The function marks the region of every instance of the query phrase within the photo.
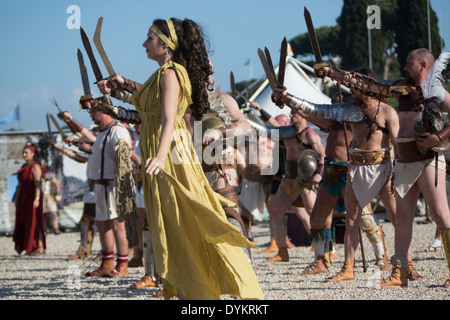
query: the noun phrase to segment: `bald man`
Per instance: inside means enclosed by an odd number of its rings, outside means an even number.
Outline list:
[[[448,264],[450,269],[450,213],[447,201],[446,186],[446,163],[443,154],[439,155],[436,169],[435,154],[431,149],[424,155],[419,154],[417,144],[427,149],[436,145],[447,138],[445,132],[449,128],[444,128],[439,134],[425,134],[416,137],[414,126],[418,119],[423,108],[421,90],[408,95],[399,97],[398,111],[400,123],[398,138],[398,157],[395,168],[395,182],[397,209],[395,235],[395,254],[393,258],[393,267],[391,276],[381,282],[381,286],[407,286],[407,269],[408,264],[407,257],[412,237],[413,223],[418,197],[421,192],[436,223],[441,229]],[[421,82],[433,66],[434,62],[434,57],[428,49],[416,49],[408,55],[404,71],[410,83],[420,89]],[[445,100],[441,105],[442,110],[450,113],[450,94],[445,90]],[[450,276],[443,286],[450,287]],[[434,185],[437,177],[437,186]]]

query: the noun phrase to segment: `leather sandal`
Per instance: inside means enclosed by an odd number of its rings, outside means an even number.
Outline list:
[[[128,265],[127,267],[128,262],[119,262],[114,269],[109,272],[102,275],[104,277],[106,277],[115,278],[128,276]]]
[[[325,259],[323,256],[319,256],[315,262],[311,265],[306,268],[302,273],[302,275],[308,275],[322,273],[326,273],[329,271],[328,270]]]
[[[419,275],[415,269],[412,261],[408,261],[406,268],[407,275],[407,279],[411,281],[422,280],[423,278],[423,276]]]
[[[327,282],[336,282],[347,281],[351,281],[355,279],[353,268],[355,263],[351,262],[344,262],[344,265],[342,269],[339,273],[332,277],[326,279]]]
[[[30,252],[28,255],[33,256],[37,256],[46,254],[45,253],[45,251],[43,247],[40,247]]]
[[[284,247],[280,248],[277,254],[273,257],[267,259],[266,262],[288,262],[289,260],[289,256],[287,247]]]
[[[407,279],[407,272],[406,268],[401,268],[394,266],[392,269],[391,275],[386,279],[382,280],[380,283],[380,287],[407,287],[408,284]]]
[[[93,277],[102,276],[110,272],[114,269],[114,261],[111,259],[106,259],[108,260],[103,260],[99,268],[96,269],[90,272],[85,273],[85,277]]]
[[[267,253],[271,253],[278,252],[278,247],[275,240],[271,240],[270,243],[270,245],[265,249],[260,252],[260,253],[264,254]]]
[[[147,274],[138,281],[128,288],[134,290],[134,289],[138,289],[150,287],[157,287],[157,281],[155,281],[151,275]]]

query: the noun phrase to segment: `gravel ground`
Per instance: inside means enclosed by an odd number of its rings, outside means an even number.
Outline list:
[[[413,257],[417,271],[424,276],[424,280],[409,282],[408,288],[392,288],[376,289],[372,284],[389,275],[389,271],[381,272],[373,268],[374,256],[369,242],[364,236],[364,244],[366,259],[371,267],[364,273],[362,268],[361,251],[357,251],[355,272],[356,280],[344,283],[328,283],[323,280],[328,276],[323,274],[306,276],[300,274],[313,261],[313,254],[308,245],[289,249],[290,261],[286,263],[266,263],[265,260],[272,255],[258,253],[269,243],[269,230],[266,224],[253,227],[253,235],[259,248],[253,250],[254,260],[253,266],[267,300],[438,300],[450,300],[450,289],[442,287],[449,274],[444,252],[423,253],[422,250],[431,244],[436,227],[434,223],[424,223],[424,217],[415,217],[412,247]],[[130,290],[127,288],[143,276],[144,268],[130,268],[128,277],[115,279],[93,278],[84,278],[84,273],[96,267],[99,263],[92,259],[82,260],[68,260],[67,256],[75,252],[79,245],[79,232],[47,235],[47,250],[45,255],[33,257],[29,256],[18,256],[13,247],[12,237],[8,236],[0,236],[0,300],[159,300],[151,295],[157,288]],[[386,245],[389,256],[393,254],[393,228],[391,223],[381,220],[386,237]],[[330,276],[339,272],[343,263],[344,249],[342,244],[336,244],[338,256],[330,270]],[[101,249],[96,235],[93,248],[96,253]]]

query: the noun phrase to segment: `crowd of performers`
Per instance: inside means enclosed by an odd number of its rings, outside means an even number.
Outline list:
[[[328,77],[349,88],[350,94],[339,92],[330,104],[316,104],[290,94],[288,88],[273,90],[272,99],[275,105],[290,108],[289,115],[283,113],[273,117],[254,103],[243,113],[234,98],[215,87],[213,76],[214,69],[201,40],[200,46],[189,46],[191,40],[199,45],[201,30],[191,19],[154,20],[143,45],[149,58],[156,61],[160,67],[143,85],[118,75],[97,83],[103,97],[82,96],[80,108],[88,110],[98,130],[92,133],[65,111],[58,115],[78,137],[67,142],[91,155],[87,157],[53,142],[52,147],[69,157],[88,164],[88,177],[93,194],[85,203],[85,210],[81,219],[81,246],[73,258],[87,258],[91,253],[94,222],[99,230],[102,258],[100,267],[87,273],[87,277],[120,277],[128,275],[128,267],[145,266],[145,274],[132,288],[155,287],[161,279],[164,298],[217,299],[222,294],[236,294],[242,298],[263,299],[262,293],[252,267],[255,245],[252,241],[251,227],[254,220],[261,220],[265,210],[269,213],[270,245],[261,252],[273,254],[266,263],[281,263],[289,260],[289,239],[287,233],[287,211],[293,211],[299,217],[310,237],[314,254],[314,262],[303,271],[304,275],[329,272],[334,253],[332,222],[334,210],[340,198],[345,200],[346,227],[344,236],[345,260],[340,272],[324,279],[329,282],[354,280],[355,252],[364,233],[372,245],[378,267],[382,270],[392,270],[390,276],[380,281],[379,286],[407,286],[408,282],[422,278],[414,268],[411,252],[412,227],[418,198],[422,194],[439,229],[447,261],[450,267],[450,217],[446,189],[446,163],[443,153],[447,152],[450,129],[441,113],[450,111],[450,96],[444,88],[446,60],[443,55],[436,61],[426,48],[410,52],[404,69],[407,79],[395,81],[379,80],[370,69],[344,71],[326,63],[315,64],[314,68],[316,77]],[[380,199],[395,230],[394,255],[388,259],[383,230],[372,212],[371,202],[376,196]],[[114,107],[114,98],[132,104],[134,108]],[[325,147],[320,136],[308,123],[327,133]],[[397,109],[386,103],[386,98],[398,98]],[[134,248],[133,258],[128,262],[129,248]],[[450,277],[443,285],[450,286]]]

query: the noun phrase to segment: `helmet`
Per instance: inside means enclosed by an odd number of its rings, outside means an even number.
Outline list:
[[[316,172],[318,166],[319,156],[315,151],[311,150],[304,150],[299,156],[297,162],[298,175],[299,179],[302,184],[307,184]]]
[[[220,128],[225,126],[225,124],[216,113],[210,112],[212,113],[207,113],[203,116],[202,121],[202,134],[204,134],[207,130],[212,129]]]
[[[421,115],[415,125],[415,129],[418,135],[424,132],[427,132],[432,134],[436,134],[439,132],[448,124],[449,120],[441,111],[440,104],[439,100],[433,98],[424,100],[424,107]],[[437,152],[441,152],[446,153],[450,151],[450,146],[449,139],[447,139],[432,147],[431,149]]]

